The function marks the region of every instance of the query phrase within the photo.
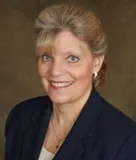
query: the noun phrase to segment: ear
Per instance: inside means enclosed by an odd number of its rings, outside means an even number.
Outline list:
[[[102,66],[105,56],[103,55],[99,55],[101,56],[94,56],[93,70],[93,73],[96,72],[98,73]]]

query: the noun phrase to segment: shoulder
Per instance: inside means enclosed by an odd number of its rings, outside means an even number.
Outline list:
[[[128,152],[130,149],[134,156],[136,157],[136,156],[133,149],[134,145],[136,148],[136,124],[133,120],[118,109],[102,98],[103,105],[103,109],[100,115],[99,119],[97,123],[96,132],[97,137],[96,139],[102,143],[105,149],[109,154],[121,153],[123,152],[124,156],[127,148]],[[130,157],[130,154],[126,154],[127,156],[129,155]]]
[[[48,97],[49,96],[39,96],[41,97],[36,97],[24,100],[25,101],[20,102],[13,107],[10,112],[7,118],[5,128],[5,135],[7,135],[7,134],[10,130],[14,130],[14,128],[20,127],[20,128],[24,126],[26,127],[29,124],[26,124],[30,121],[31,115],[32,115],[36,113],[37,114],[42,114],[44,110],[48,109],[48,105],[50,101]]]
[[[100,121],[101,125],[103,124],[105,129],[108,128],[108,129],[110,128],[121,131],[130,130],[130,132],[134,130],[135,132],[136,130],[136,124],[130,117],[126,115],[120,110],[115,107],[111,104],[101,97],[102,102],[103,106],[104,106],[100,116]]]

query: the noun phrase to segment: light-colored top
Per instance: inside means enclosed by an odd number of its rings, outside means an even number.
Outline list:
[[[55,154],[52,153],[47,150],[43,147],[42,147],[40,155],[38,160],[52,160],[54,158]]]

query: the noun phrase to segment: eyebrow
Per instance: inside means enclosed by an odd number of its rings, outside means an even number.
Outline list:
[[[66,54],[66,55],[75,53],[77,52],[71,51],[66,51],[68,52],[64,52],[61,54]]]
[[[75,51],[74,51],[70,50],[72,51],[62,52],[62,54],[67,55],[74,54],[79,55],[79,52]]]

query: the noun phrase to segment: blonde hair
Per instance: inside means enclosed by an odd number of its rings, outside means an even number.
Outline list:
[[[43,10],[41,12],[37,18],[35,24],[35,30],[37,43],[36,41],[36,47],[43,45],[47,44],[46,45],[48,49],[52,47],[53,43],[53,41],[58,34],[63,31],[66,30],[70,31],[73,34],[83,41],[85,41],[89,48],[92,54],[98,56],[105,55],[107,51],[107,41],[106,36],[103,31],[102,28],[101,24],[95,13],[90,10],[80,6],[64,4],[55,4],[57,5],[52,5],[48,7],[47,7]],[[98,86],[104,82],[105,78],[106,68],[106,64],[104,60],[102,67],[98,73],[98,75],[94,80],[95,87],[96,86]]]

